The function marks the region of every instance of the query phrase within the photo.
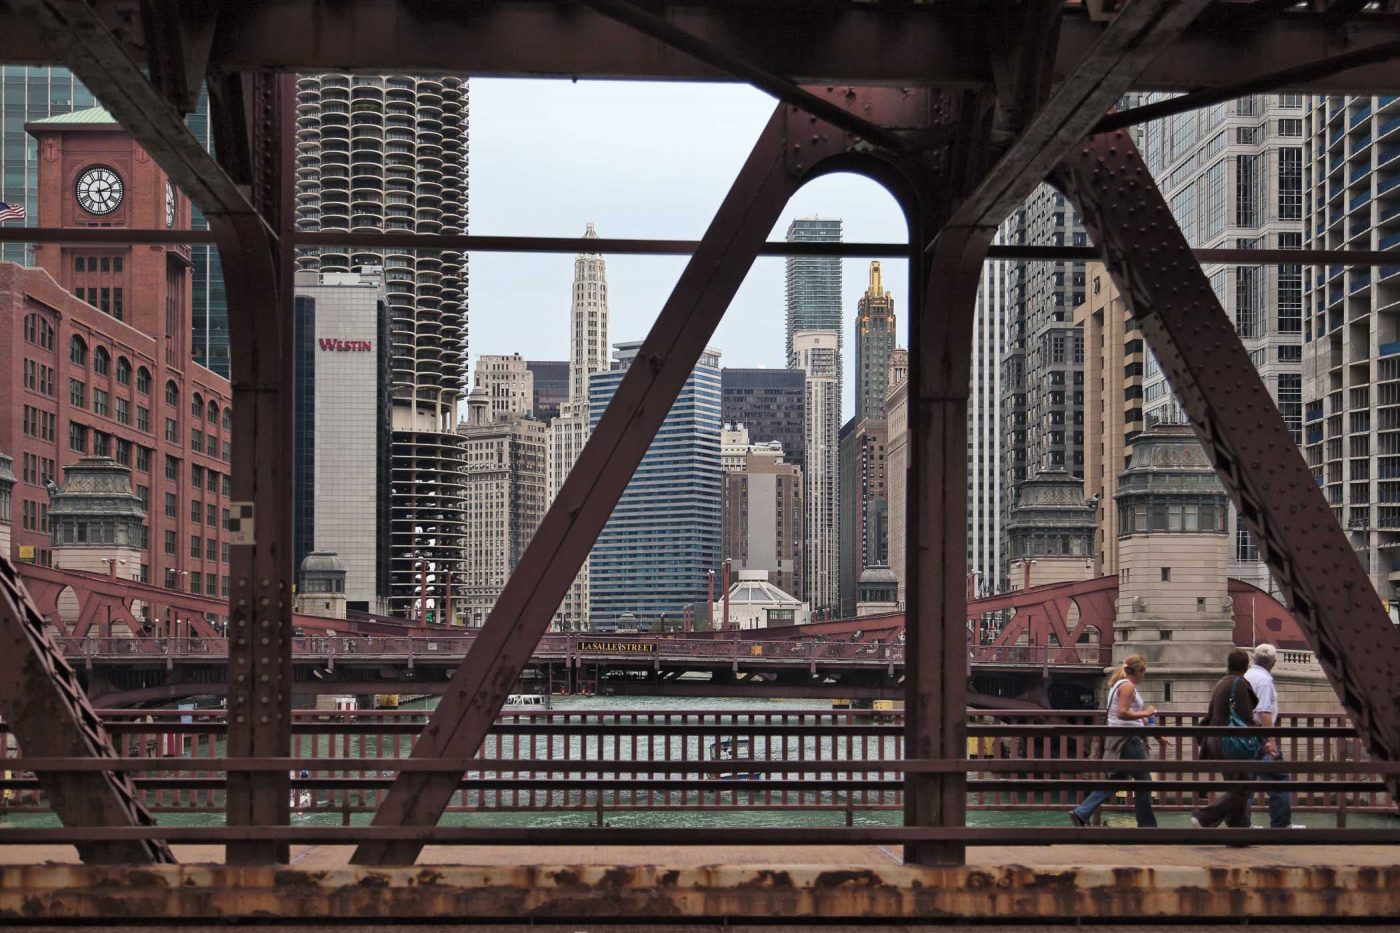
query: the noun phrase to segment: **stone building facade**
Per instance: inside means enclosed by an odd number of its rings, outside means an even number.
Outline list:
[[[492,418],[492,396],[479,384],[468,399],[468,419],[457,428],[465,441],[466,534],[463,561],[465,577],[460,583],[459,619],[469,627],[483,624],[544,516],[548,504],[546,468],[547,442],[545,426],[523,411],[509,411]],[[529,406],[528,394],[520,404]]]
[[[806,563],[804,596],[815,612],[830,613],[837,609],[839,601],[838,556],[838,490],[841,389],[839,378],[839,332],[832,330],[810,330],[793,333],[792,368],[804,371],[806,383],[804,463],[806,526]]]
[[[787,593],[801,593],[804,569],[804,518],[801,468],[760,450],[746,453],[742,467],[724,472],[724,492],[722,557],[733,560],[737,570],[766,571],[768,580]]]

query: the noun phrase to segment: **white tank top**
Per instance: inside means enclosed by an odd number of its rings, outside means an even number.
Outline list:
[[[1139,727],[1145,727],[1145,720],[1141,719],[1124,720],[1118,716],[1118,705],[1116,699],[1117,691],[1124,686],[1133,691],[1133,697],[1129,705],[1129,709],[1136,712],[1142,710],[1145,705],[1140,695],[1131,681],[1125,678],[1117,683],[1110,691],[1107,708],[1107,725],[1112,726]]]

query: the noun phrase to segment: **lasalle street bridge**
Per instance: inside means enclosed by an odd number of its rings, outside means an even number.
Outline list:
[[[1388,268],[1395,254],[1324,237],[1287,251],[1240,239],[1236,248],[1193,252],[1126,129],[1252,94],[1394,95],[1400,87],[1400,12],[1390,0],[616,0],[0,0],[0,62],[68,67],[208,219],[209,230],[4,228],[6,242],[215,243],[227,278],[233,378],[233,532],[226,633],[227,709],[211,722],[133,721],[131,712],[94,709],[81,680],[103,652],[60,642],[106,635],[55,633],[7,558],[0,558],[0,712],[6,731],[5,803],[18,810],[0,821],[0,923],[99,923],[145,930],[160,924],[429,922],[443,928],[567,924],[557,929],[763,922],[911,925],[973,921],[1114,923],[1392,921],[1399,915],[1400,638],[1200,264]],[[768,724],[754,710],[717,712],[704,722],[641,723],[610,715],[505,742],[501,714],[587,554],[757,256],[799,253],[907,258],[910,329],[906,600],[900,718],[880,726],[810,713]],[[688,255],[685,269],[488,618],[454,665],[432,713],[400,724],[332,722],[294,711],[298,663],[291,541],[293,283],[297,248],[595,252]],[[973,319],[984,260],[1101,260],[1245,525],[1255,537],[1301,638],[1344,711],[1325,723],[1288,714],[1260,733],[1282,743],[1293,781],[1257,774],[1257,762],[1197,760],[1193,740],[1222,732],[1181,715],[1148,726],[1153,760],[1103,762],[1085,756],[1090,736],[1114,734],[1094,718],[970,713],[965,458]],[[771,116],[700,241],[594,240],[295,228],[295,74],[327,70],[751,83],[776,99]],[[767,243],[789,200],[807,181],[838,170],[864,174],[887,188],[906,214],[909,240],[901,245]],[[1205,790],[1260,792],[1288,787],[1319,814],[1303,829],[1192,828],[1180,811]],[[993,245],[998,225],[1042,182],[1055,186],[1083,218],[1090,245]],[[1150,771],[1163,815],[1159,828],[1070,826],[1058,808],[1090,789],[1129,790]],[[480,813],[481,794],[588,794],[604,819],[526,823]],[[653,823],[607,818],[608,808],[651,796],[663,813]],[[214,155],[185,126],[207,87]],[[987,799],[1014,813],[1039,803],[1048,822],[982,818]],[[308,814],[331,791],[355,802],[338,816]],[[1174,94],[1144,106],[1114,110],[1135,89]],[[312,649],[322,674],[347,662]],[[811,818],[775,824],[790,803]],[[197,800],[200,820],[170,812]],[[1361,146],[1342,126],[1332,144]]]

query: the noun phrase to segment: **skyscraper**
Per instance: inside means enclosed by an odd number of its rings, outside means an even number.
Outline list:
[[[1016,496],[1016,486],[1039,473],[1064,470],[1078,477],[1083,471],[1083,336],[1073,325],[1072,311],[1084,298],[1083,262],[1009,262],[1005,279],[1006,342],[1002,368],[1002,404],[1001,507],[1003,527]],[[1001,226],[1001,241],[1009,245],[1085,245],[1088,236],[1064,196],[1045,184],[1032,193]],[[988,570],[1005,579],[1006,566]]]
[[[441,616],[446,589],[462,577],[464,440],[455,430],[457,406],[465,391],[467,258],[459,251],[322,248],[299,256],[300,267],[323,272],[351,272],[367,265],[382,266],[390,318],[393,412],[390,609],[398,614],[419,615],[421,599]],[[466,233],[467,223],[468,82],[462,77],[449,76],[315,74],[298,78],[297,227],[307,231],[410,231],[422,233]],[[425,588],[421,570],[427,564]]]
[[[1284,319],[1299,274],[1304,292],[1302,422],[1305,457],[1381,598],[1391,602],[1393,618],[1400,593],[1400,398],[1400,265],[1376,267],[1343,265],[1278,267],[1279,318]],[[1393,96],[1333,97],[1308,98],[1304,113],[1304,174],[1300,191],[1307,248],[1393,250],[1400,242],[1400,188],[1397,184],[1400,100]],[[1280,184],[1278,210],[1292,212],[1295,202],[1284,203],[1284,194],[1294,195],[1292,156],[1280,151],[1260,169],[1277,171]],[[1277,401],[1287,421],[1290,415],[1281,389]]]
[[[759,448],[744,454],[741,466],[724,472],[724,501],[723,556],[734,561],[736,570],[766,571],[771,582],[788,594],[800,592],[803,566],[802,470],[773,451]]]
[[[527,361],[526,365],[532,375],[532,397],[531,410],[535,418],[547,426],[559,414],[563,403],[568,401],[570,384],[569,371],[570,365],[569,361]]]
[[[999,261],[984,262],[974,320],[968,422],[968,495],[967,506],[968,540],[967,551],[968,569],[973,575],[977,592],[992,593],[1002,562],[1002,501],[1003,497],[1002,446],[1002,400],[1001,379],[1006,315],[1005,282],[1006,263]]]
[[[485,355],[478,357],[475,369],[475,387],[484,391],[488,405],[487,420],[491,422],[502,420],[509,416],[530,414],[534,399],[533,374],[519,353],[507,355]]]
[[[776,441],[782,444],[784,460],[802,468],[805,442],[805,375],[800,371],[791,369],[725,368],[722,372],[722,415],[724,422],[745,425],[751,443],[758,444]]]
[[[885,398],[888,390],[889,360],[895,345],[895,318],[893,297],[883,287],[880,261],[871,261],[868,288],[859,301],[855,325],[856,367],[856,419],[883,419]]]
[[[839,384],[842,374],[841,352],[842,302],[842,262],[839,257],[819,256],[789,256],[786,260],[786,350],[789,366],[793,368],[794,336],[799,331],[830,330],[836,334],[836,376]],[[788,242],[818,242],[834,243],[842,241],[842,221],[838,219],[800,218],[791,221],[785,237]]]
[[[377,273],[321,273],[301,271],[296,274],[296,311],[294,381],[294,557],[297,568],[312,550],[335,553],[346,570],[345,593],[348,609],[385,613],[390,586],[390,481],[391,407],[389,403],[389,328],[382,284]]]
[[[589,382],[590,376],[608,369],[606,352],[609,323],[605,261],[601,254],[589,252],[577,254],[571,295],[570,332],[569,397],[560,407],[560,414],[549,424],[547,472],[548,501],[553,502],[591,433]],[[591,556],[584,564],[557,612],[553,627],[566,631],[583,629],[589,625]],[[584,236],[588,239],[598,239],[594,224],[588,223]]]
[[[496,405],[478,370],[478,384],[468,399],[468,418],[458,429],[466,441],[466,535],[460,616],[467,626],[482,626],[543,517],[546,509],[546,427],[529,415],[526,404],[503,408]]]
[[[858,584],[863,570],[873,565],[888,565],[888,504],[886,486],[887,429],[882,404],[879,418],[852,418],[841,428],[839,442],[839,569],[838,573],[839,611],[844,618],[855,615],[858,594]]]
[[[1303,237],[1303,96],[1257,95],[1143,125],[1143,156],[1189,243],[1196,248],[1299,248]],[[1302,266],[1292,264],[1271,267],[1207,265],[1203,269],[1297,441],[1302,443]],[[1185,424],[1181,409],[1152,352],[1144,351],[1141,406],[1146,431],[1164,424]],[[1255,542],[1231,508],[1230,576],[1269,589],[1269,574]],[[1348,238],[1363,231],[1358,216],[1350,216]],[[1167,95],[1148,94],[1149,104]]]
[[[611,630],[629,613],[639,624],[659,631],[662,618],[681,619],[686,606],[703,606],[707,599],[707,575],[721,560],[720,351],[708,347],[692,372],[594,546],[590,560],[590,622],[594,629]],[[595,427],[641,347],[640,341],[617,344],[617,367],[590,377],[590,417]]]
[[[806,480],[806,599],[815,611],[835,612],[839,602],[838,565],[838,471],[841,389],[839,377],[839,333],[833,330],[798,330],[793,335],[792,365],[805,373],[805,439],[804,472]]]

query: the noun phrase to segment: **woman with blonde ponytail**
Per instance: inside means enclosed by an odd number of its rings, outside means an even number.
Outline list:
[[[1156,708],[1144,702],[1137,689],[1147,674],[1147,660],[1139,654],[1125,658],[1119,670],[1111,677],[1106,710],[1108,726],[1143,728],[1148,719],[1156,715]],[[1147,748],[1143,736],[1123,734],[1107,736],[1104,741],[1104,760],[1147,760]],[[1116,791],[1099,790],[1090,793],[1080,805],[1069,812],[1071,822],[1078,827],[1087,826],[1090,818]],[[1138,827],[1156,827],[1157,823],[1153,812],[1150,788],[1134,791],[1136,819]],[[1115,780],[1131,776],[1134,780],[1150,783],[1151,775],[1146,772],[1137,772],[1130,775],[1119,773],[1108,776]]]

